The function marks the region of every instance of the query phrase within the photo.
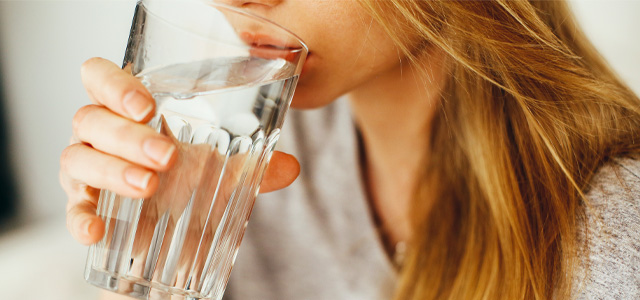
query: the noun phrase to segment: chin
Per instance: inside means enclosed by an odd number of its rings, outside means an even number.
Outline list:
[[[313,109],[322,107],[327,105],[334,101],[338,97],[328,97],[327,95],[323,95],[310,89],[306,89],[302,87],[298,87],[295,92],[291,104],[291,108],[298,109]],[[318,90],[323,90],[321,89],[315,89]]]
[[[304,66],[308,68],[305,73],[301,75],[299,80],[292,100],[291,107],[295,109],[313,109],[325,106],[331,103],[341,95],[341,90],[342,86],[338,85],[330,80],[327,80],[327,76],[321,76],[327,72],[322,72],[316,68],[310,68],[306,65]]]

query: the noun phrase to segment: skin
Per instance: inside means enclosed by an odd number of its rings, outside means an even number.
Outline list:
[[[314,108],[326,105],[343,95],[348,95],[356,124],[362,134],[366,160],[363,169],[371,203],[391,243],[409,239],[411,232],[406,216],[415,183],[415,176],[424,154],[414,149],[425,149],[429,131],[427,125],[436,107],[436,101],[446,76],[442,63],[444,55],[434,50],[429,51],[420,57],[416,64],[409,64],[383,28],[372,19],[357,1],[311,0],[281,0],[239,1],[219,1],[249,10],[292,30],[308,45],[310,52],[294,96],[292,108]]]
[[[435,109],[438,96],[446,76],[442,63],[444,55],[434,50],[429,51],[420,57],[416,64],[409,64],[383,28],[372,19],[357,1],[311,0],[236,1],[218,1],[251,11],[292,30],[308,45],[310,52],[294,96],[292,108],[314,108],[326,105],[343,95],[348,95],[356,124],[362,134],[366,160],[363,169],[371,203],[391,243],[407,240],[412,234],[406,216],[415,183],[415,177],[424,154],[414,149],[425,149],[429,131],[427,125]]]
[[[343,95],[348,95],[356,124],[362,134],[365,157],[362,168],[372,207],[380,220],[389,240],[393,243],[408,239],[412,233],[406,217],[418,168],[423,158],[423,151],[415,151],[426,147],[428,135],[428,121],[434,110],[435,102],[443,81],[442,55],[435,53],[424,54],[418,64],[408,64],[382,28],[366,14],[356,1],[314,0],[258,0],[254,1],[219,1],[246,9],[291,29],[308,44],[310,51],[292,103],[293,108],[314,108],[326,105]],[[78,242],[85,244],[96,243],[104,234],[104,225],[95,212],[99,188],[108,188],[120,194],[133,197],[148,197],[154,193],[158,184],[157,173],[171,168],[176,159],[171,140],[154,132],[143,124],[153,116],[153,100],[139,81],[112,63],[95,57],[84,63],[81,71],[83,83],[93,104],[81,108],[74,117],[72,144],[62,152],[60,177],[62,185],[68,196],[67,223],[69,230]],[[296,158],[276,151],[262,183],[261,193],[285,188],[298,176],[300,168]]]

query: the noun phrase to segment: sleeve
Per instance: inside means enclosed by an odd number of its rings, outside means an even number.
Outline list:
[[[584,253],[585,258],[581,260],[578,275],[574,276],[573,285],[574,292],[580,300],[610,299],[623,300],[640,299],[640,161],[628,158],[617,159],[601,168],[592,181],[592,186],[587,194],[588,204],[586,210],[585,229],[581,239],[587,247]]]

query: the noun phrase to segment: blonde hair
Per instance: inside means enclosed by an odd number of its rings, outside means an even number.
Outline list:
[[[428,49],[439,48],[448,55],[450,76],[440,102],[440,109],[431,124],[429,157],[425,162],[414,199],[411,217],[414,232],[397,288],[396,299],[563,299],[571,293],[571,282],[580,248],[576,238],[586,202],[583,194],[593,174],[608,158],[638,151],[640,138],[640,100],[615,75],[578,28],[567,4],[563,1],[455,1],[361,0],[362,4],[396,42],[409,60],[415,61]]]

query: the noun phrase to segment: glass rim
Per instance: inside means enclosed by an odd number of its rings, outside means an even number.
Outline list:
[[[234,13],[265,23],[276,28],[294,40],[299,44],[300,48],[286,49],[282,49],[280,50],[292,52],[290,53],[301,52],[308,53],[309,49],[305,42],[295,33],[279,24],[271,20],[248,11],[237,7],[221,3],[214,0],[191,0],[189,1],[202,3],[204,5],[218,10],[223,9],[231,11]],[[151,10],[144,4],[149,1],[157,1],[155,0],[138,0],[137,3],[144,5],[148,13],[152,14],[168,23],[172,24],[172,26],[179,26],[168,21]],[[200,34],[194,33],[208,39],[212,38],[207,37]],[[246,48],[253,48],[250,44]],[[172,1],[182,1],[180,0],[169,0]],[[239,44],[234,46],[240,46]]]

